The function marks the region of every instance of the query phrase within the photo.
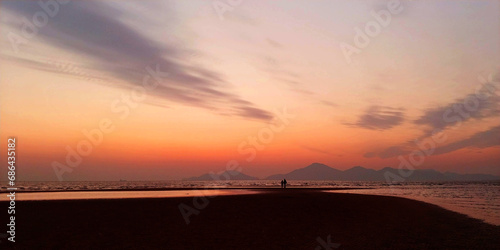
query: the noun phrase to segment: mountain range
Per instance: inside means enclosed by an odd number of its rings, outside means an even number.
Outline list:
[[[345,170],[339,170],[320,163],[314,163],[306,167],[295,170],[285,174],[278,174],[269,176],[264,180],[279,180],[283,179],[294,180],[321,180],[344,181],[432,181],[473,181],[500,180],[500,176],[485,174],[461,174],[449,172],[444,173],[430,169],[416,169],[412,172],[405,169],[401,170],[388,167],[378,170],[369,169],[358,166]],[[197,177],[188,178],[184,180],[197,181],[228,180],[227,176],[229,176],[229,180],[258,180],[259,178],[254,177],[235,171],[227,171],[218,175],[213,175],[207,174]]]

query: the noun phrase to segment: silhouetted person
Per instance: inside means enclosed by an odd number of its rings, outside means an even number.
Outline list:
[[[286,188],[287,182],[285,178],[283,181],[284,186],[283,184],[284,188]]]
[[[284,182],[285,181],[281,180],[281,188],[285,187],[284,186]]]

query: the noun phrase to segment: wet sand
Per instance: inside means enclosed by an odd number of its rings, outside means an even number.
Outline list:
[[[144,199],[33,201],[18,201],[16,205],[16,243],[12,244],[3,239],[0,248],[35,249],[125,249],[150,248],[179,249],[325,249],[320,242],[327,242],[330,234],[331,243],[341,244],[337,249],[500,249],[500,228],[430,204],[402,198],[351,194],[338,194],[309,190],[277,189],[256,194],[207,198],[209,202],[205,208],[197,210],[198,214],[190,216],[190,223],[187,225],[177,206],[182,203],[194,208],[193,197]],[[0,210],[5,212],[0,217],[0,222],[4,225],[8,223],[7,202],[0,202]],[[3,232],[8,231],[5,225]]]

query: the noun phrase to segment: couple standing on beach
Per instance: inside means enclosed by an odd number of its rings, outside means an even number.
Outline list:
[[[286,188],[287,181],[286,180],[286,179],[282,180],[281,181],[281,188]]]

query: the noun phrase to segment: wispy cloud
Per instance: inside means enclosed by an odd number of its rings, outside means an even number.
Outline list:
[[[488,130],[479,132],[465,139],[458,141],[436,148],[432,153],[432,155],[437,155],[444,154],[459,150],[466,148],[477,148],[481,149],[496,146],[500,146],[500,126],[496,126]],[[393,146],[386,149],[378,153],[374,152],[369,152],[364,155],[364,157],[369,158],[375,157],[377,156],[381,158],[390,158],[395,157],[401,155],[405,155],[409,154],[414,150],[419,150],[414,145],[413,147],[409,144],[404,144],[406,145]]]
[[[414,124],[422,126],[423,134],[420,139],[428,138],[436,131],[441,131],[460,124],[467,121],[479,120],[492,117],[497,117],[500,113],[499,105],[500,103],[500,97],[496,94],[497,88],[492,82],[483,85],[476,91],[445,105],[440,106],[428,109],[418,119],[414,120]],[[494,134],[498,131],[498,126],[490,130],[478,133],[467,139],[449,144],[445,146],[438,147],[432,155],[444,154],[464,148],[471,147],[484,148],[498,145],[499,135]],[[378,152],[367,152],[364,157],[369,158],[377,156],[381,158],[389,158],[411,153],[415,148],[415,144],[411,142],[386,148]],[[489,80],[493,82],[498,82],[498,73],[495,77]]]
[[[334,107],[338,107],[339,105],[333,102],[324,100],[321,100],[320,103],[327,106]]]
[[[363,128],[377,130],[384,130],[392,128],[400,124],[404,121],[404,116],[403,109],[382,106],[373,105],[368,107],[364,113],[359,117],[357,122],[353,123],[344,123],[350,126]]]
[[[302,144],[301,148],[317,153],[324,154],[333,155],[333,154],[325,150],[320,149],[316,148],[303,145]]]
[[[72,1],[64,6],[55,17],[51,19],[49,24],[38,32],[37,37],[48,45],[80,55],[93,63],[85,67],[97,69],[131,85],[141,84],[147,66],[158,65],[162,72],[168,72],[168,77],[151,94],[162,99],[182,104],[204,108],[220,113],[227,113],[246,118],[262,120],[269,120],[273,117],[270,112],[257,107],[252,103],[231,92],[230,84],[219,73],[204,67],[185,63],[187,55],[186,50],[164,43],[159,43],[122,21],[127,18],[126,13],[100,1]],[[3,10],[28,17],[41,9],[36,1],[2,1]],[[24,66],[45,69],[36,65],[33,58],[25,58]],[[165,10],[167,15],[172,10]]]
[[[267,37],[266,41],[271,47],[276,48],[282,48],[283,46],[282,44],[272,39],[268,38]]]
[[[477,93],[472,93],[462,98],[456,99],[455,101],[445,105],[428,109],[425,112],[421,117],[414,121],[415,124],[420,125],[424,125],[428,127],[425,136],[429,136],[434,130],[442,130],[455,125],[459,124],[464,121],[473,120],[478,120],[489,117],[498,116],[500,112],[499,108],[500,98],[494,91],[494,84],[488,84],[482,86]]]
[[[447,153],[466,148],[486,148],[496,146],[500,146],[500,126],[492,128],[488,130],[477,133],[466,139],[455,142],[442,147],[437,148],[433,155],[443,154]]]
[[[261,69],[266,73],[272,78],[287,85],[289,90],[294,92],[300,95],[305,96],[309,98],[314,95],[316,95],[316,93],[307,89],[305,84],[303,84],[303,79],[297,74],[291,71],[286,69],[282,62],[278,61],[276,58],[268,56],[264,56],[262,61],[265,66]]]

